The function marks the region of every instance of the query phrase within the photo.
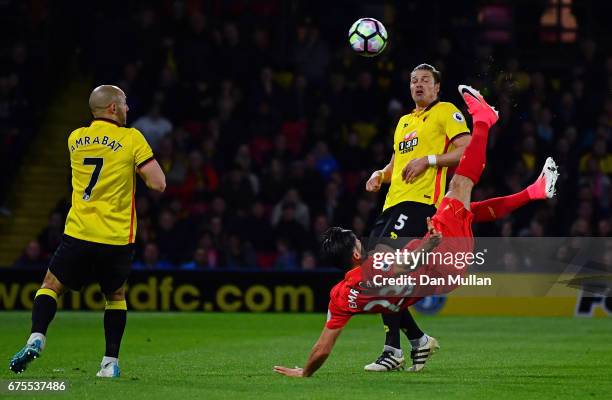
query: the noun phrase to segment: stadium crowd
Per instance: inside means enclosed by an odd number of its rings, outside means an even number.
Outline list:
[[[7,188],[13,176],[14,166],[19,164],[30,140],[35,136],[37,125],[40,121],[42,113],[48,105],[50,87],[48,78],[56,71],[56,64],[52,59],[54,46],[45,32],[44,20],[39,13],[21,14],[19,17],[11,13],[5,13],[7,5],[3,4],[0,9],[0,25],[8,31],[18,31],[21,26],[22,35],[15,40],[15,36],[3,35],[0,39],[0,168],[4,173],[0,175],[0,187]],[[5,205],[8,190],[1,190],[0,195],[0,218],[10,216],[10,210]],[[36,70],[36,63],[47,65],[46,71]]]
[[[222,19],[213,11],[189,7],[189,2],[173,1],[154,8],[146,3],[132,13],[117,14],[102,10],[95,14],[80,40],[89,44],[81,57],[83,73],[95,73],[95,84],[115,83],[127,93],[129,107],[128,124],[139,129],[148,140],[166,174],[168,187],[163,196],[139,187],[136,199],[138,222],[135,268],[196,269],[244,268],[294,270],[319,268],[317,237],[329,227],[341,224],[365,236],[382,207],[385,193],[367,194],[363,187],[371,172],[384,166],[391,156],[393,131],[398,118],[412,109],[409,87],[410,72],[417,63],[429,62],[442,71],[442,100],[464,107],[454,89],[460,82],[474,85],[500,110],[501,119],[490,136],[489,165],[475,193],[475,200],[517,192],[535,179],[546,156],[552,155],[561,167],[558,196],[554,200],[530,205],[499,223],[475,226],[475,236],[611,236],[612,155],[609,149],[612,125],[612,55],[602,44],[586,38],[571,46],[573,59],[563,67],[533,62],[515,47],[488,43],[475,33],[462,38],[441,33],[420,47],[414,28],[384,20],[390,32],[390,47],[377,59],[363,59],[351,53],[346,42],[345,28],[322,13],[288,22],[280,17],[282,1],[258,1],[254,6],[227,10]],[[67,205],[62,204],[50,214],[49,225],[27,247],[16,265],[28,265],[51,256],[61,236]],[[6,91],[12,79],[1,77],[0,88],[3,103],[19,104],[19,91]],[[107,30],[97,28],[110,25],[121,37],[120,45],[105,48]],[[19,48],[15,46],[14,57],[19,61]]]

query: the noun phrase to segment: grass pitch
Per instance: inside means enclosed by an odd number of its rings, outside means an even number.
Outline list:
[[[364,373],[363,366],[378,356],[382,346],[383,334],[379,316],[357,316],[347,325],[327,363],[312,379],[292,379],[272,373],[272,365],[302,366],[323,325],[325,317],[319,314],[203,314],[181,313],[130,313],[121,351],[122,378],[113,380],[95,378],[104,349],[102,313],[59,312],[49,331],[47,347],[40,359],[35,360],[23,375],[15,375],[8,370],[8,360],[23,344],[29,333],[30,313],[2,312],[0,316],[0,358],[4,364],[0,373],[0,381],[11,379],[67,379],[71,385],[67,394],[36,396],[84,399],[122,398],[173,399],[179,398],[224,399],[256,398],[261,399],[331,399],[389,398],[430,399],[443,398],[464,399],[548,399],[607,398],[612,391],[612,322],[608,319],[476,317],[416,317],[422,327],[441,342],[441,350],[430,361],[422,373]],[[32,394],[18,394],[15,398],[33,398]],[[404,341],[404,350],[410,346]]]

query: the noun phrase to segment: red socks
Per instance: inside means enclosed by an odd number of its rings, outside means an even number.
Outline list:
[[[465,150],[457,168],[455,174],[461,175],[466,177],[473,181],[476,185],[485,167],[486,161],[486,152],[489,126],[485,123],[479,121],[474,123],[473,131],[470,143],[468,145]]]
[[[470,205],[471,211],[474,215],[474,222],[488,222],[504,218],[512,212],[530,202],[531,200],[527,189],[509,196],[493,198],[479,202],[472,202]]]

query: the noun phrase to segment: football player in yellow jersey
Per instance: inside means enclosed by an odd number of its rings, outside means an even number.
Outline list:
[[[136,229],[136,219],[134,199],[135,187],[135,173],[139,174],[149,188],[161,192],[165,191],[165,177],[143,135],[137,129],[125,127],[128,109],[125,93],[116,86],[104,85],[93,89],[89,99],[89,105],[94,118],[89,126],[77,129],[70,134],[68,142],[72,173],[72,204],[68,215],[62,240],[51,260],[41,288],[37,292],[33,304],[31,334],[25,346],[11,359],[9,368],[16,373],[22,373],[29,362],[41,355],[46,343],[46,331],[57,311],[57,300],[67,289],[78,290],[86,283],[93,280],[98,282],[106,299],[104,318],[106,349],[97,377],[116,377],[120,375],[118,363],[119,349],[126,323],[127,309],[125,298],[125,283],[129,274],[134,250],[133,246]]]
[[[445,193],[447,167],[456,166],[470,140],[469,130],[462,114],[453,104],[439,100],[441,73],[429,64],[420,64],[411,72],[410,92],[416,109],[400,118],[394,134],[393,154],[389,163],[382,169],[374,172],[366,184],[366,191],[377,192],[383,183],[391,183],[382,212],[371,231],[368,249],[372,249],[379,240],[386,238],[396,239],[398,247],[404,246],[408,238],[420,237],[426,233],[425,219],[434,214]],[[382,315],[386,336],[383,352],[376,361],[365,366],[365,371],[382,372],[403,369],[405,361],[400,344],[400,329],[405,333],[413,348],[411,355],[413,363],[410,371],[419,371],[423,366],[414,356],[426,351],[431,343],[428,336],[422,332],[407,309],[401,313]]]

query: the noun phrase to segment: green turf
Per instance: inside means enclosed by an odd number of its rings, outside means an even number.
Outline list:
[[[68,394],[59,397],[83,399],[127,398],[168,399],[188,398],[331,399],[385,398],[420,399],[450,398],[457,399],[549,398],[562,399],[609,398],[612,388],[612,321],[605,319],[448,317],[419,317],[422,326],[439,340],[442,348],[432,359],[422,373],[365,373],[362,366],[378,356],[383,336],[379,316],[357,316],[349,323],[330,358],[320,371],[311,379],[292,379],[273,374],[272,365],[302,365],[324,322],[324,316],[315,314],[190,314],[130,313],[122,350],[121,359],[122,377],[116,380],[103,380],[94,378],[103,350],[102,313],[59,312],[50,330],[47,348],[40,359],[34,361],[21,379],[67,379],[72,383]],[[0,373],[0,381],[17,377],[8,370],[8,360],[22,345],[29,331],[29,313],[2,313],[0,317],[0,354],[5,364]],[[45,395],[38,398],[58,397]]]

